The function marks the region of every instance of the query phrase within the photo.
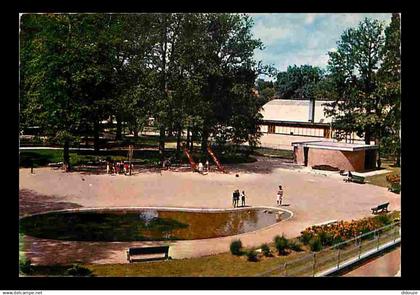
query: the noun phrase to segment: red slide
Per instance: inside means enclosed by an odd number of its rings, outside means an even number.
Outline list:
[[[220,163],[213,152],[210,147],[207,147],[207,150],[208,152],[211,156],[213,160],[216,164],[219,170],[223,172],[223,173],[227,173],[226,171]]]
[[[189,153],[187,149],[184,146],[183,150],[184,152],[188,158],[191,166],[194,171],[197,170],[197,165],[194,161],[192,157]]]

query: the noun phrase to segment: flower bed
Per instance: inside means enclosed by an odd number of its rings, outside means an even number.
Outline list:
[[[319,238],[323,246],[328,246],[347,240],[382,227],[391,223],[394,219],[399,217],[399,212],[393,212],[388,214],[380,215],[373,217],[364,218],[360,220],[345,221],[341,221],[335,224],[316,226],[310,227],[301,232],[300,238],[306,245],[312,238]]]

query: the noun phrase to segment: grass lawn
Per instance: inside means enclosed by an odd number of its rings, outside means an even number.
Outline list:
[[[386,181],[386,176],[392,174],[396,174],[400,175],[401,171],[401,167],[395,167],[393,166],[394,162],[390,160],[386,159],[382,159],[382,167],[387,170],[390,170],[391,172],[378,175],[370,176],[365,178],[366,181],[371,184],[383,187],[389,187],[390,184]]]
[[[254,153],[257,155],[263,156],[276,158],[280,158],[293,159],[293,151],[291,150],[276,149],[259,147],[255,149]]]
[[[34,167],[39,167],[46,166],[50,163],[63,162],[63,151],[54,149],[38,150],[24,150],[20,151],[20,167],[30,167],[32,160]],[[115,161],[127,160],[127,151],[121,151],[117,150],[115,151],[99,151],[97,155],[92,151],[70,151],[70,164],[74,166],[86,164],[100,159],[104,160],[108,157]],[[133,152],[133,159],[145,163],[155,163],[159,161],[158,155],[158,151],[143,150]]]

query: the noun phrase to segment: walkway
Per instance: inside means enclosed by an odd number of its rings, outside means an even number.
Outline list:
[[[376,258],[371,260],[365,264],[343,275],[343,276],[348,277],[358,277],[375,276],[384,277],[401,276],[400,270],[401,266],[401,248],[399,247],[394,250]]]
[[[220,253],[228,251],[230,242],[240,237],[245,247],[258,246],[265,242],[271,242],[274,236],[283,233],[288,237],[298,236],[302,230],[311,225],[329,220],[347,220],[360,218],[371,215],[371,208],[383,202],[390,202],[390,210],[400,210],[400,196],[389,192],[384,188],[367,184],[345,183],[340,179],[314,174],[308,174],[289,162],[279,159],[260,158],[258,162],[227,167],[231,174],[212,173],[205,175],[189,172],[140,173],[134,176],[117,176],[68,173],[48,168],[35,169],[35,174],[31,175],[30,169],[20,169],[20,189],[27,192],[19,196],[22,205],[30,194],[31,204],[21,209],[27,212],[45,211],[44,201],[49,202],[54,209],[80,207],[163,206],[205,208],[231,208],[231,192],[236,189],[245,190],[248,196],[247,204],[253,206],[271,206],[275,204],[276,191],[279,184],[283,185],[285,209],[294,212],[293,218],[257,232],[222,238],[174,242],[170,255],[176,258],[196,257]],[[127,243],[101,243],[63,242],[29,238],[25,246],[29,257],[36,263],[49,263],[53,260],[58,263],[73,262],[78,259],[88,262],[103,263],[126,263],[124,251],[128,246],[146,244],[145,242]],[[234,176],[239,172],[239,177]]]

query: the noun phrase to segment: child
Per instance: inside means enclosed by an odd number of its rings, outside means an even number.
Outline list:
[[[280,184],[279,189],[279,190],[277,194],[277,206],[281,205],[282,204],[282,200],[283,194],[282,186]]]

